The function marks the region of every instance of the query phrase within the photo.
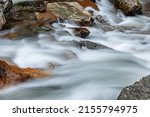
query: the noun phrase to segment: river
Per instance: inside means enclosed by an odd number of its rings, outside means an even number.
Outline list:
[[[86,100],[91,100],[98,99],[96,100],[108,99],[115,100],[123,88],[134,83],[136,81],[142,78],[142,77],[150,74],[150,37],[149,33],[150,29],[150,17],[142,16],[126,17],[121,11],[117,11],[112,4],[107,1],[109,0],[97,0],[97,3],[101,11],[94,11],[94,15],[100,15],[104,16],[107,21],[111,24],[117,26],[125,26],[131,30],[125,30],[124,32],[117,30],[105,32],[99,27],[88,27],[91,33],[86,39],[90,41],[105,45],[110,48],[106,49],[97,49],[93,50],[85,48],[77,48],[72,44],[73,40],[77,41],[86,40],[73,35],[68,27],[77,26],[74,24],[63,23],[59,22],[52,25],[58,30],[54,33],[42,34],[42,33],[38,35],[38,39],[29,39],[25,38],[20,40],[0,40],[0,57],[9,59],[16,64],[21,67],[29,67],[46,69],[50,69],[51,64],[59,65],[54,69],[52,69],[53,75],[49,77],[40,79],[33,80],[29,82],[24,83],[4,89],[0,91],[0,99],[48,99],[79,100],[77,99]],[[60,25],[65,25],[65,28]]]

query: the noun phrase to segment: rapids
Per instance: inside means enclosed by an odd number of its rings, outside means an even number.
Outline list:
[[[0,91],[0,99],[76,99],[74,100],[83,99],[85,100],[90,99],[116,99],[120,92],[124,87],[129,85],[142,78],[142,77],[150,74],[150,37],[149,33],[150,29],[150,17],[142,16],[127,17],[120,11],[115,9],[113,5],[107,0],[97,0],[97,4],[101,10],[100,12],[96,11],[91,8],[86,8],[93,10],[95,15],[103,15],[110,24],[118,26],[124,26],[130,29],[123,32],[117,30],[113,31],[105,32],[101,29],[97,27],[88,27],[91,33],[87,38],[87,40],[101,44],[113,49],[100,49],[92,50],[85,48],[80,49],[76,47],[72,44],[73,40],[79,41],[84,39],[74,36],[69,28],[70,27],[76,27],[76,24],[69,24],[68,22],[62,23],[61,22],[53,24],[56,29],[56,33],[39,34],[37,39],[29,39],[25,38],[20,40],[0,40],[0,58],[6,58],[10,60],[16,64],[21,67],[31,67],[45,69],[51,69],[54,75],[51,77],[40,79],[38,79],[1,90]],[[53,64],[59,65],[54,69],[49,67]],[[13,0],[17,2],[20,0]],[[65,25],[66,27],[61,26]]]

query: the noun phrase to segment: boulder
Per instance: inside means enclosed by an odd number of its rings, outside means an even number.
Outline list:
[[[86,7],[90,6],[90,7],[94,8],[94,9],[99,11],[99,9],[97,5],[94,3],[97,1],[93,0],[45,0],[51,3],[54,2],[78,2],[81,6]]]
[[[8,64],[6,61],[0,60],[0,88],[4,88],[4,87],[16,84],[27,81],[34,78],[39,78],[44,77],[49,75],[51,74],[46,71],[43,71],[38,69],[28,68],[20,68],[14,65]]]
[[[6,23],[6,20],[4,15],[1,11],[0,14],[0,31]]]
[[[142,11],[143,15],[145,15],[149,17],[150,17],[150,1],[146,2],[148,1],[146,1],[142,3],[142,9],[143,7]]]
[[[141,79],[141,80],[137,82],[132,85],[128,86],[123,89],[118,97],[118,100],[150,100],[150,75],[148,76],[147,76]]]
[[[140,0],[114,0],[112,1],[115,7],[121,10],[126,14],[124,15],[133,15],[137,14],[142,11],[142,6],[140,2],[138,1]]]
[[[79,3],[75,2],[56,2],[52,3],[48,3],[47,6],[47,12],[51,12],[57,16],[58,17],[62,19],[66,19],[71,21],[80,22],[78,23],[86,22],[90,22],[92,21],[92,17],[90,13],[83,8]]]

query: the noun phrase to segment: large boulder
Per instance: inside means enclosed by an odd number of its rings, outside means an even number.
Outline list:
[[[114,0],[112,1],[115,7],[121,10],[126,14],[124,15],[134,15],[139,13],[140,11],[141,13],[142,7],[142,6],[140,2],[138,1],[140,0]]]
[[[150,100],[150,75],[148,76],[143,78],[139,81],[130,86],[128,86],[122,90],[119,96],[118,95],[118,100]]]
[[[142,13],[147,16],[150,17],[150,1],[145,1],[143,2],[142,3],[142,9],[143,7],[142,12]]]
[[[52,12],[54,14],[58,17],[62,19],[65,19],[73,21],[82,23],[83,22],[90,22],[92,21],[92,17],[90,13],[83,8],[79,3],[75,2],[55,2],[53,3],[48,3],[47,6],[47,12]]]

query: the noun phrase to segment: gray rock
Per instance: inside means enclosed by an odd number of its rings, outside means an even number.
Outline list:
[[[143,2],[142,5],[142,13],[147,16],[150,17],[150,1],[146,2]]]
[[[118,100],[149,100],[150,98],[150,75],[145,77],[144,77],[139,81],[130,86],[128,86],[123,89],[118,97]]]

